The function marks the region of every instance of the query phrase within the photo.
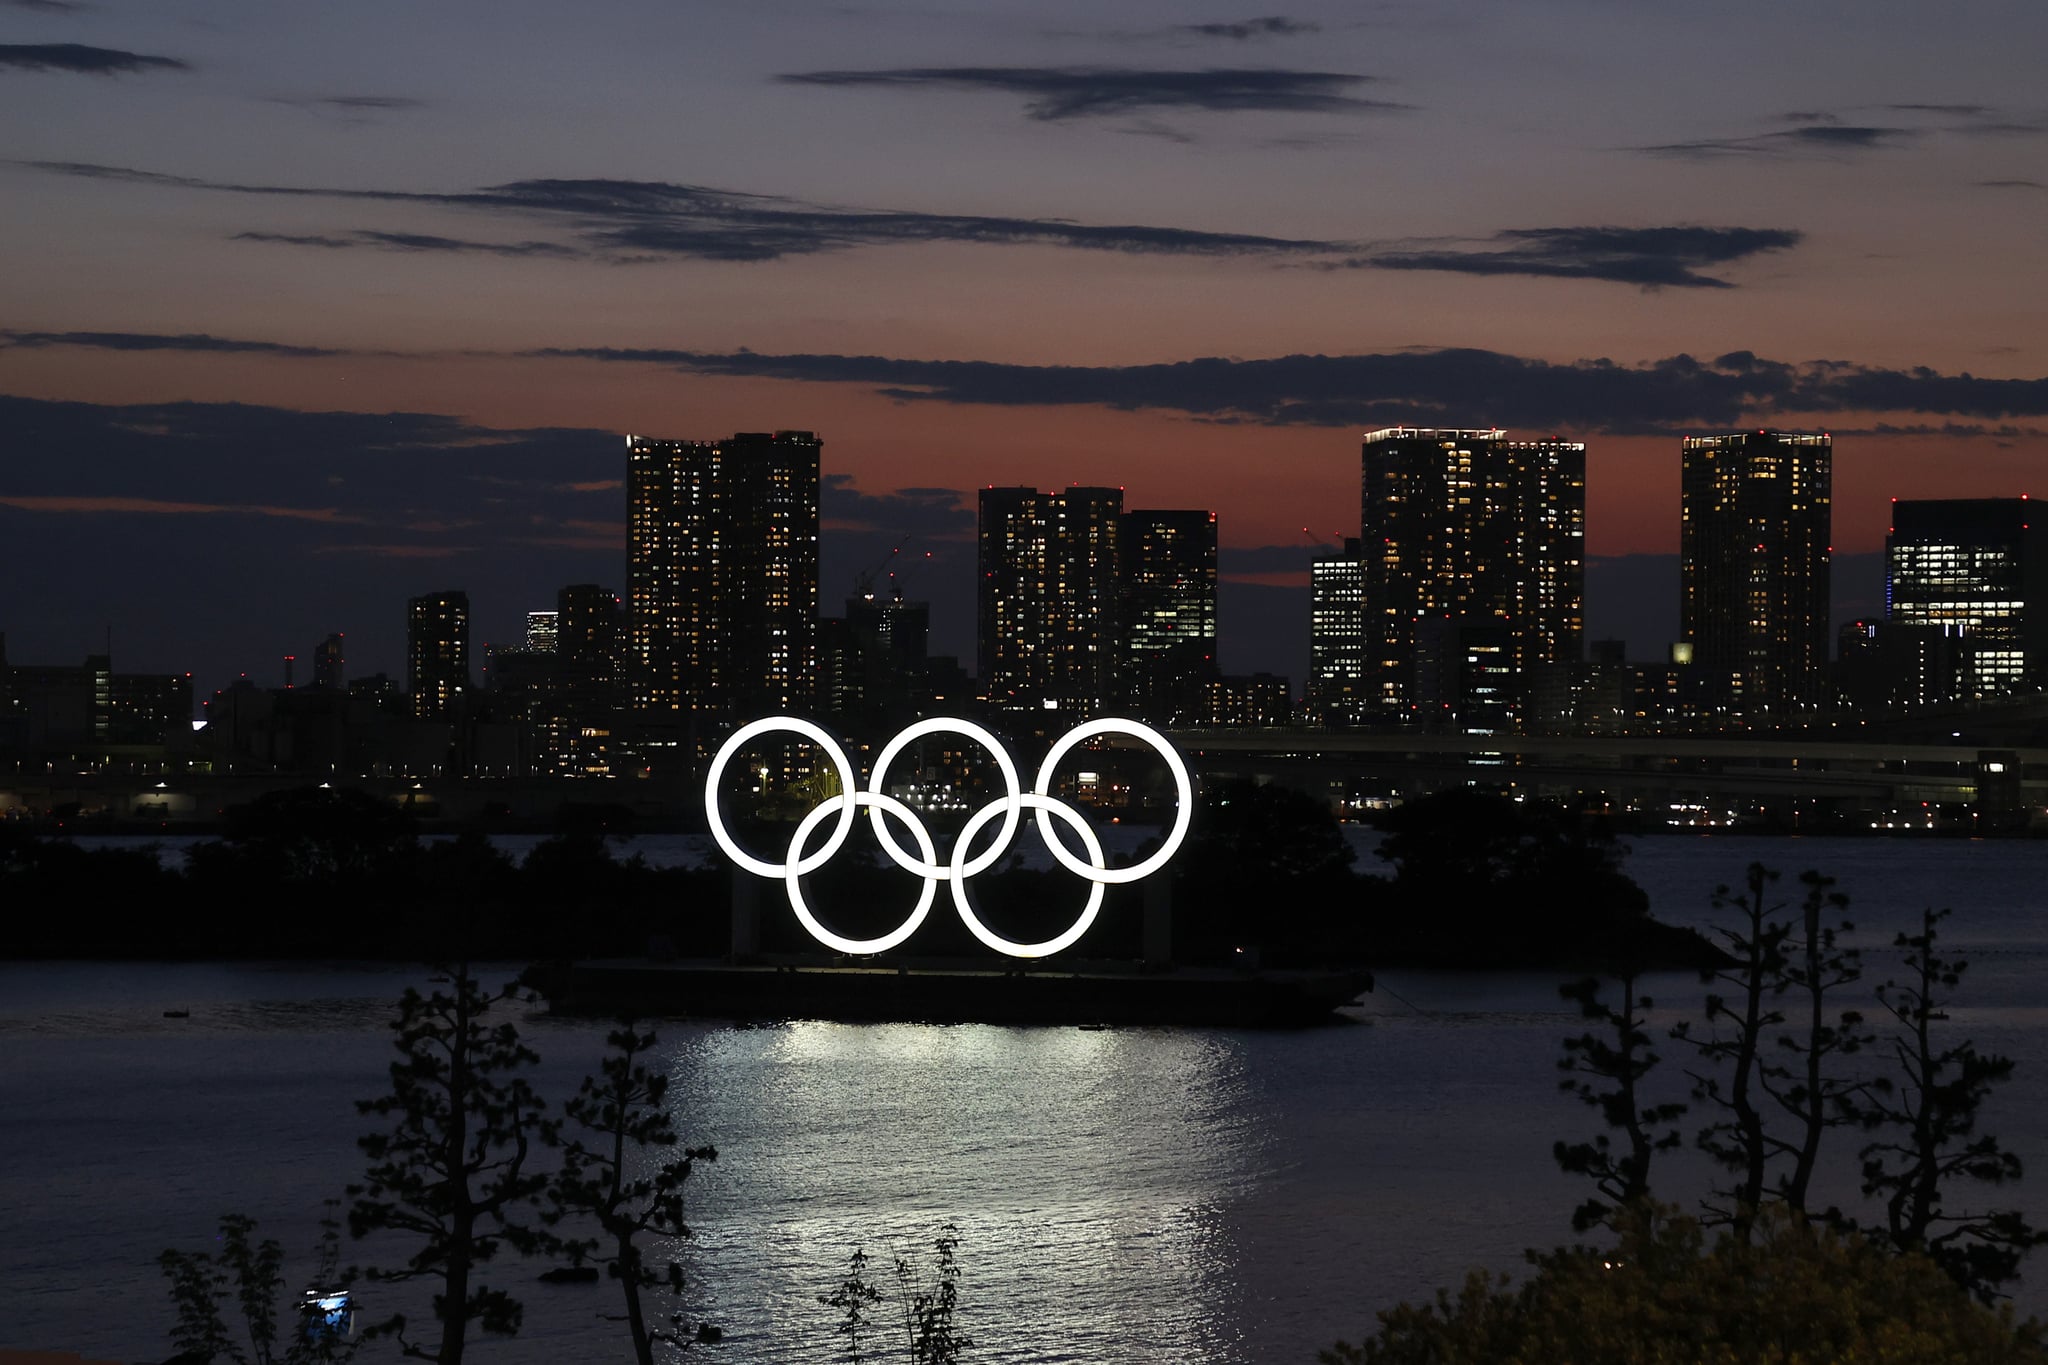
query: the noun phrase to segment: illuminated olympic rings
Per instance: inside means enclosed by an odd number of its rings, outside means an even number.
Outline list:
[[[1107,718],[1083,723],[1054,743],[1040,767],[1034,790],[1024,792],[1015,764],[1000,740],[984,727],[962,718],[936,718],[919,721],[897,734],[876,757],[866,790],[860,790],[852,762],[831,735],[814,723],[792,716],[759,719],[740,728],[722,744],[709,769],[705,789],[707,819],[717,845],[739,866],[759,876],[784,880],[795,916],[816,940],[840,952],[864,956],[885,952],[907,941],[929,915],[940,882],[950,882],[954,907],[972,934],[987,947],[1014,957],[1033,958],[1057,953],[1082,938],[1100,911],[1106,884],[1138,881],[1165,866],[1185,839],[1193,813],[1192,779],[1181,756],[1160,733],[1134,720]],[[1050,794],[1057,764],[1079,743],[1107,733],[1136,738],[1164,758],[1175,782],[1177,806],[1174,824],[1160,847],[1145,860],[1126,868],[1109,868],[1096,834],[1077,810]],[[794,733],[822,749],[830,760],[840,790],[806,814],[793,834],[785,863],[767,862],[742,850],[727,829],[719,805],[720,781],[730,761],[750,739],[776,732]],[[1075,924],[1058,936],[1038,943],[1018,943],[995,933],[982,922],[969,902],[966,880],[992,867],[1008,850],[1026,809],[1033,810],[1043,840],[1058,863],[1091,883],[1088,900]],[[907,919],[893,931],[868,940],[843,937],[822,926],[805,902],[800,880],[829,861],[847,840],[859,807],[867,807],[878,842],[892,863],[924,879],[921,897]],[[1005,793],[970,816],[947,858],[942,858],[915,810],[883,791],[890,765],[911,742],[939,732],[963,736],[990,752],[1001,775]],[[975,838],[998,817],[1002,824],[987,850],[969,859],[967,852]],[[1054,830],[1055,819],[1072,827],[1087,857],[1078,857]],[[906,851],[888,825],[889,818],[909,829],[917,853]],[[819,826],[832,820],[832,830],[816,851],[806,851]]]

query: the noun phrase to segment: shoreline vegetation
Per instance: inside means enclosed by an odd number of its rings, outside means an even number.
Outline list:
[[[345,788],[310,787],[270,794],[230,812],[223,837],[188,846],[182,867],[167,867],[154,848],[91,848],[0,822],[0,958],[182,960],[687,959],[730,957],[734,870],[653,867],[637,856],[618,858],[602,820],[573,823],[516,861],[476,831],[425,841],[411,816],[374,796]],[[1700,934],[1653,920],[1644,893],[1623,871],[1624,850],[1601,824],[1563,808],[1470,788],[1437,793],[1383,814],[1382,869],[1365,871],[1323,802],[1285,787],[1214,783],[1204,793],[1187,843],[1170,868],[1173,962],[1185,966],[1375,969],[1394,967],[1599,971],[1620,953],[1653,969],[1706,971],[1722,964],[1722,952]],[[850,853],[808,879],[812,900],[841,933],[865,937],[897,922],[919,882],[869,854]],[[1080,895],[1071,876],[1008,862],[975,879],[974,894],[983,919],[1018,940],[1049,937],[1069,923]],[[1111,886],[1099,924],[1077,948],[1044,961],[1049,968],[1136,962],[1142,957],[1143,886]],[[954,916],[936,915],[885,965],[987,959]],[[771,897],[764,898],[758,949],[764,959],[831,961]],[[740,836],[766,849],[787,831],[765,821]]]

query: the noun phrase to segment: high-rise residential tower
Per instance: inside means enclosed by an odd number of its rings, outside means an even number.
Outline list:
[[[1303,696],[1308,718],[1316,723],[1342,725],[1365,720],[1365,643],[1366,629],[1364,577],[1360,540],[1346,537],[1341,548],[1329,548],[1317,555],[1310,568],[1310,669]]]
[[[723,441],[672,441],[627,437],[629,521],[629,680],[634,707],[646,716],[743,720],[777,712],[809,710],[814,685],[818,596],[819,440],[809,431],[742,433]]]
[[[408,601],[408,685],[413,716],[426,720],[450,717],[471,685],[469,666],[470,603],[465,592],[448,591],[415,597]]]
[[[1831,438],[1826,434],[1760,431],[1684,439],[1682,451],[1681,630],[1709,703],[1734,715],[1790,718],[1823,700],[1827,681],[1830,601],[1831,519]]]
[[[990,704],[1000,709],[1063,710],[1097,713],[1106,707],[1115,693],[1120,527],[1123,509],[1121,489],[1075,486],[1057,492],[991,487],[983,489],[979,498],[977,635],[980,688]]]
[[[1922,628],[1958,639],[1960,700],[1996,697],[2038,684],[2048,670],[2048,516],[2036,518],[2028,498],[1894,501],[1887,543],[1887,627]]]
[[[1389,428],[1364,436],[1361,466],[1361,569],[1364,616],[1365,703],[1370,713],[1414,718],[1418,704],[1418,628],[1428,619],[1440,640],[1443,630],[1479,632],[1506,641],[1499,656],[1509,682],[1504,713],[1512,717],[1520,701],[1515,692],[1539,665],[1578,660],[1583,630],[1585,446],[1561,440],[1510,441],[1503,430]]]
[[[1176,509],[1127,511],[1119,529],[1119,693],[1124,706],[1140,718],[1167,724],[1194,724],[1206,711],[1206,683],[1217,675],[1217,518],[1213,511]]]

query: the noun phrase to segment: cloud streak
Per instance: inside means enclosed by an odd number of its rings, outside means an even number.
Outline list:
[[[427,102],[421,99],[406,97],[363,95],[333,95],[305,97],[282,97],[274,102],[305,108],[322,109],[354,113],[394,112],[415,110],[427,107]]]
[[[77,44],[0,44],[0,69],[102,75],[112,75],[162,70],[190,71],[188,63],[172,58]]]
[[[545,241],[531,241],[504,243],[475,241],[428,234],[391,232],[357,229],[340,236],[293,234],[247,231],[234,234],[233,240],[315,247],[332,250],[363,248],[414,253],[477,254],[518,258],[541,257],[560,259],[584,259],[590,254],[573,247]]]
[[[1243,42],[1255,39],[1313,34],[1321,30],[1320,24],[1278,16],[1269,16],[1244,21],[1202,23],[1179,25],[1172,31],[1199,37]]]
[[[1481,246],[1389,251],[1347,260],[1346,267],[1392,270],[1438,271],[1490,276],[1506,275],[1610,281],[1646,287],[1730,288],[1727,280],[1700,272],[1702,267],[1732,264],[1762,253],[1791,249],[1803,239],[1801,232],[1785,229],[1677,226],[1648,228],[1576,227],[1507,230],[1496,234]]]
[[[1809,156],[1837,156],[1903,147],[1921,137],[1920,131],[1912,128],[1826,123],[1815,123],[1753,136],[1701,140],[1640,146],[1632,150],[1659,157],[1702,160],[1737,157],[1770,158]]]
[[[299,358],[330,357],[352,353],[342,350],[265,341],[222,338],[203,333],[169,334],[90,331],[47,332],[0,329],[0,350],[19,349],[80,348],[127,352],[178,352],[232,354],[254,354]]]
[[[1774,415],[1905,412],[1991,419],[2048,416],[2048,379],[1992,379],[1921,368],[1898,370],[1833,361],[1787,363],[1737,351],[1706,361],[1685,354],[1631,365],[1604,359],[1557,363],[1474,348],[1338,356],[1298,355],[1256,360],[1210,357],[1170,363],[1112,367],[1028,366],[993,362],[802,354],[710,353],[655,349],[557,348],[532,354],[616,363],[655,364],[695,374],[860,385],[898,401],[1003,406],[1083,406],[1175,412],[1210,421],[1272,425],[1468,425],[1485,420],[1524,428],[1641,433],[1742,425]]]
[[[1378,78],[1348,73],[1261,68],[1212,68],[1197,70],[1150,70],[1137,67],[949,67],[817,71],[785,74],[776,78],[785,83],[837,87],[874,87],[892,89],[990,91],[1022,96],[1028,117],[1040,121],[1124,115],[1150,111],[1364,113],[1406,112],[1413,106],[1356,97],[1348,92]]]
[[[1086,224],[1068,220],[846,208],[686,184],[610,179],[526,179],[469,191],[429,192],[292,186],[223,182],[92,163],[34,161],[19,163],[46,173],[175,189],[259,197],[313,198],[457,209],[542,224],[568,233],[570,243],[474,244],[422,233],[246,233],[244,239],[330,249],[360,245],[399,250],[485,250],[530,256],[583,253],[615,262],[662,258],[754,262],[887,245],[933,243],[1040,246],[1137,254],[1221,257],[1279,257],[1342,252],[1357,244],[1133,224]]]

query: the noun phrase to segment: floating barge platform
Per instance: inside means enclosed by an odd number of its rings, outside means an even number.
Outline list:
[[[651,962],[642,960],[536,966],[524,978],[558,1013],[586,1016],[684,1017],[766,1021],[824,1019],[841,1021],[1077,1025],[1166,1025],[1247,1028],[1298,1028],[1337,1021],[1336,1011],[1373,987],[1368,971],[1250,971],[1192,968],[1158,970],[1051,968],[997,970],[909,965],[737,964],[720,961]]]

